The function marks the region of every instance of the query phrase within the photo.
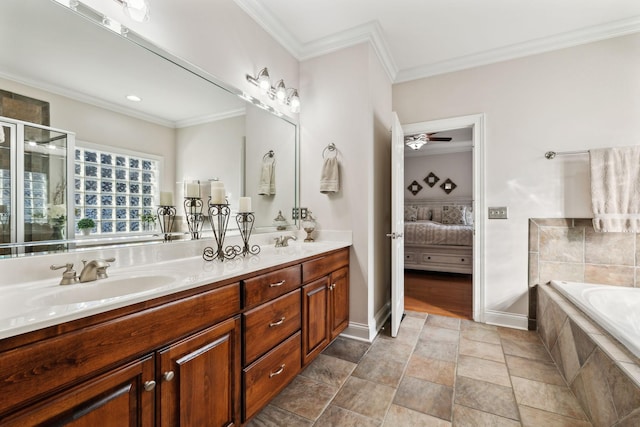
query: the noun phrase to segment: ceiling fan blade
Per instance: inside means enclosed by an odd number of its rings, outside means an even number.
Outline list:
[[[428,137],[429,141],[450,141],[453,139],[450,137]]]

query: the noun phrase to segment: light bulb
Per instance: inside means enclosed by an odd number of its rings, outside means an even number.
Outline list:
[[[259,72],[257,80],[258,81],[258,85],[263,93],[267,93],[271,87],[270,78],[267,68],[264,68]]]
[[[149,18],[149,5],[147,0],[127,0],[123,2],[123,7],[125,14],[135,21],[140,22],[146,22]]]
[[[297,89],[294,89],[290,97],[289,96],[289,101],[290,109],[292,113],[298,113],[300,110],[300,102],[298,94]]]
[[[276,97],[280,103],[284,103],[286,99],[286,88],[284,83],[282,79],[277,83],[276,88],[276,94],[275,92]]]

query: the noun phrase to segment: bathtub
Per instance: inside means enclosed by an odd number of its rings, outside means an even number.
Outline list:
[[[562,294],[626,347],[636,356],[640,358],[640,288],[633,288],[551,280],[551,286]]]

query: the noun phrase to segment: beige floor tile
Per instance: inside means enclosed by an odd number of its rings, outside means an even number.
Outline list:
[[[450,317],[434,315],[428,315],[426,322],[427,326],[434,326],[438,327],[451,329],[456,330],[460,330],[460,319]]]
[[[356,413],[331,404],[314,424],[317,426],[329,426],[352,427],[376,427],[381,426],[381,421],[377,421]]]
[[[407,317],[413,317],[420,318],[424,321],[427,317],[427,313],[418,312],[407,310],[405,310],[405,313]]]
[[[405,376],[397,389],[393,403],[417,411],[439,418],[449,421],[451,420],[451,410],[453,394],[453,388],[408,376]]]
[[[516,356],[505,355],[508,369],[510,375],[542,382],[549,384],[553,384],[561,386],[565,386],[566,384],[563,378],[560,374],[555,364],[541,361],[524,358]]]
[[[401,329],[405,328],[410,329],[416,329],[421,330],[425,323],[425,319],[411,316],[405,316],[402,321],[400,325]]]
[[[413,347],[420,336],[420,332],[422,328],[408,327],[403,327],[401,326],[398,332],[398,335],[394,338],[388,335],[381,335],[375,340],[388,340],[401,343],[407,344]],[[408,321],[412,324],[414,322]]]
[[[457,360],[458,348],[458,344],[455,342],[444,342],[434,341],[430,342],[426,341],[418,341],[415,348],[414,354],[416,354],[427,358],[431,358],[445,361],[454,362]]]
[[[429,325],[429,316],[427,322],[422,330],[420,337],[420,341],[432,342],[432,341],[456,343],[459,338],[459,331],[452,329]]]
[[[483,427],[487,426],[496,427],[518,427],[521,425],[518,421],[485,412],[464,406],[455,404],[453,411],[453,425],[456,427]]]
[[[514,339],[518,341],[524,341],[534,343],[541,343],[541,340],[539,336],[536,331],[532,331],[524,330],[502,327],[496,327],[496,331],[497,331],[501,338],[505,338]]]
[[[455,363],[436,359],[426,358],[415,353],[410,359],[406,370],[405,375],[414,377],[451,387],[454,385],[456,367]]]
[[[246,425],[246,427],[310,427],[313,425],[313,421],[307,419],[284,410],[272,405],[267,405],[263,410]]]
[[[500,345],[470,340],[461,337],[459,351],[460,355],[466,355],[494,361],[504,363],[504,354]]]
[[[551,357],[546,349],[540,340],[534,341],[522,340],[502,337],[502,346],[505,354],[519,356],[525,358],[544,361],[547,362],[552,362]]]
[[[503,417],[515,420],[519,420],[518,408],[514,397],[512,388],[460,376],[456,377],[455,394],[455,403],[461,405]]]
[[[359,361],[367,351],[371,345],[370,343],[339,337],[323,351],[323,354],[336,357],[355,363]]]
[[[314,380],[330,385],[338,387],[343,384],[358,365],[354,363],[338,358],[321,354],[319,354],[317,358],[306,368],[302,371],[301,375]]]
[[[373,357],[376,357],[380,359],[388,359],[398,361],[405,363],[407,362],[414,348],[414,345],[403,343],[390,338],[383,338],[377,337],[366,354]]]
[[[498,327],[491,325],[483,323],[476,322],[472,320],[462,319],[460,325],[461,332],[462,331],[472,329],[483,329],[493,331],[497,331]]]
[[[383,424],[383,427],[451,427],[451,422],[416,411],[394,404],[392,404]]]
[[[497,331],[483,328],[479,328],[471,328],[465,329],[461,331],[461,337],[464,337],[465,339],[483,342],[495,344],[501,344],[500,337]]]
[[[394,388],[372,382],[355,377],[351,377],[344,385],[334,399],[332,403],[333,404],[373,419],[378,421],[382,421],[393,398],[395,390]]]
[[[308,419],[313,420],[319,417],[322,412],[337,392],[337,387],[332,386],[301,376],[297,376],[286,388],[271,401],[271,404],[278,407]]]
[[[511,383],[507,367],[504,363],[468,356],[460,355],[458,359],[457,375],[489,382],[507,387],[511,387]]]
[[[366,355],[357,366],[352,375],[356,377],[392,387],[397,388],[405,368],[405,363],[403,362],[385,358],[382,359],[371,355]]]
[[[518,377],[512,377],[513,388],[518,404],[531,407],[558,414],[578,419],[586,420],[586,417],[573,393],[566,387],[543,383]]]
[[[519,406],[522,422],[522,427],[529,427],[551,426],[555,427],[589,427],[592,425],[589,421],[572,418],[526,406],[521,405]]]

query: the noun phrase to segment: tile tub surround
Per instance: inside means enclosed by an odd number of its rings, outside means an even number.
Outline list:
[[[538,289],[538,330],[543,343],[549,351],[564,379],[574,393],[585,412],[595,426],[632,426],[640,424],[640,360],[594,323],[584,314],[549,285],[540,285]]]
[[[397,338],[390,338],[388,323],[372,344],[339,337],[260,413],[248,423],[248,427],[351,426],[419,427],[430,426],[567,426],[582,427],[591,425],[572,392],[567,386],[536,332],[510,329],[463,320],[408,311]]]
[[[598,233],[593,230],[591,219],[553,218],[539,219],[529,219],[529,267],[528,282],[530,286],[556,280],[604,284],[620,286],[640,287],[640,234],[630,233]]]

